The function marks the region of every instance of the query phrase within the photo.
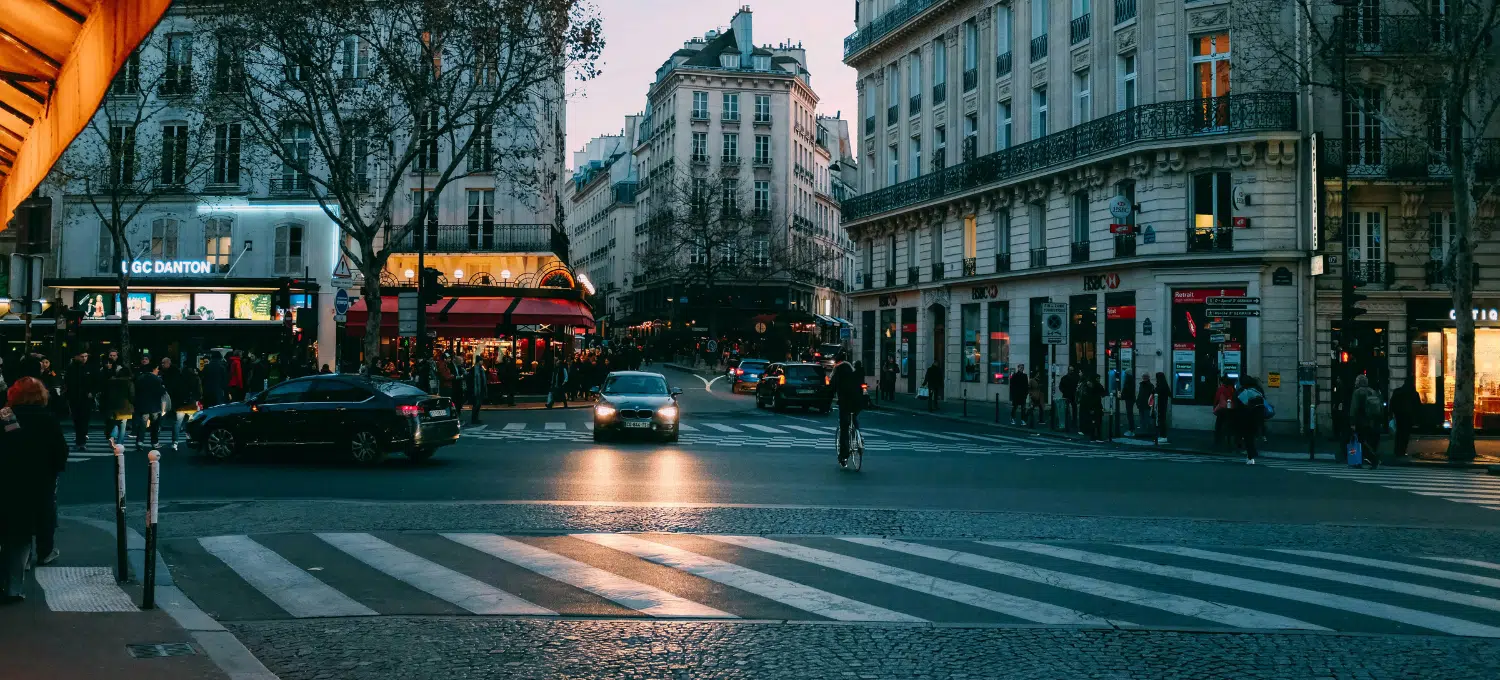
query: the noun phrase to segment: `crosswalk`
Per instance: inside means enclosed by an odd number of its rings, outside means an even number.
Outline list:
[[[1382,466],[1374,470],[1351,468],[1323,463],[1292,461],[1266,461],[1269,466],[1364,484],[1371,484],[1390,489],[1453,502],[1468,504],[1488,510],[1500,510],[1500,476],[1489,475],[1482,471]]]
[[[1301,549],[1199,547],[1112,543],[1065,544],[1019,541],[902,540],[868,537],[781,537],[728,535],[584,533],[552,536],[505,536],[483,533],[330,533],[236,535],[167,540],[163,550],[178,583],[199,606],[220,620],[299,619],[390,615],[565,616],[922,623],[976,623],[1196,629],[1300,630],[1500,637],[1500,563],[1461,557],[1397,555],[1372,556]]]
[[[71,463],[77,463],[100,459],[107,459],[114,456],[105,437],[91,437],[89,441],[83,450],[76,449],[71,442],[71,436],[69,436],[69,451],[67,460]],[[124,443],[127,455],[136,450],[134,441],[132,437]],[[163,451],[170,450],[172,446],[169,438],[159,442],[158,449]],[[182,439],[177,446],[186,448],[186,440]]]

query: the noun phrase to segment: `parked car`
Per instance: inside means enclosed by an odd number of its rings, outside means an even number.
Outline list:
[[[239,402],[211,407],[196,413],[185,426],[190,444],[213,459],[229,459],[251,449],[271,447],[336,447],[345,451],[353,461],[365,465],[379,463],[390,452],[403,452],[412,460],[425,460],[433,456],[438,448],[457,442],[460,428],[458,416],[448,398],[432,395],[408,383],[377,377],[337,374],[325,374],[288,380]]]
[[[770,362],[762,359],[745,359],[740,361],[737,367],[732,371],[731,380],[731,391],[736,393],[741,392],[751,392],[755,391]]]
[[[831,410],[833,391],[829,383],[831,373],[821,364],[809,362],[787,362],[769,365],[756,388],[756,405],[760,408],[769,407],[776,410],[782,410],[789,406],[800,406],[815,408],[826,414]]]
[[[609,373],[600,387],[594,389],[599,401],[594,408],[593,440],[597,442],[614,435],[638,434],[657,437],[667,442],[676,442],[679,436],[680,412],[677,397],[683,391],[679,388],[670,388],[663,374],[637,371],[618,371]]]

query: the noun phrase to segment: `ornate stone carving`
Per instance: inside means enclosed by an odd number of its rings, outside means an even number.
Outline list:
[[[1340,240],[1342,236],[1343,212],[1343,194],[1336,189],[1330,190],[1325,189],[1323,208],[1326,221],[1325,230],[1328,240]]]
[[[1256,150],[1253,143],[1235,143],[1225,145],[1226,162],[1230,167],[1239,168],[1252,168],[1256,159]]]
[[[978,26],[982,29],[986,28],[990,25],[992,14],[992,9],[989,7],[985,7],[978,13]]]
[[[1500,197],[1490,194],[1479,201],[1476,207],[1475,233],[1481,238],[1489,240],[1497,226],[1497,217],[1500,217]]]
[[[947,288],[934,288],[922,290],[922,304],[924,308],[938,305],[949,306],[950,298]]]
[[[1156,152],[1156,170],[1162,174],[1179,172],[1183,169],[1185,162],[1180,151],[1176,150],[1162,150]]]
[[[1146,179],[1149,175],[1152,166],[1149,158],[1141,154],[1137,154],[1129,157],[1127,171],[1128,176],[1138,181]]]
[[[1401,197],[1400,217],[1403,234],[1408,241],[1416,240],[1425,225],[1425,220],[1419,219],[1426,196],[1424,191],[1419,188],[1408,188],[1402,192]]]
[[[1012,94],[1012,84],[1010,80],[1008,80],[1001,85],[997,87],[997,94],[996,96],[997,100],[1005,100],[1010,98]]]
[[[1296,142],[1287,140],[1267,142],[1266,151],[1266,162],[1271,165],[1292,165],[1296,160]]]
[[[1042,65],[1033,67],[1031,73],[1031,82],[1033,87],[1047,84],[1047,71],[1045,65]]]
[[[1228,9],[1221,7],[1212,7],[1188,12],[1188,25],[1194,29],[1206,29],[1226,26],[1228,22]]]
[[[1072,69],[1076,71],[1088,67],[1090,54],[1087,49],[1081,49],[1072,53]]]
[[[1088,166],[1080,170],[1079,183],[1084,187],[1096,193],[1106,184],[1106,177],[1104,169],[1099,166]]]
[[[945,39],[945,43],[950,46],[954,45],[958,45],[959,30],[959,26],[957,25],[951,27],[944,33]]]
[[[1117,32],[1116,43],[1119,51],[1124,52],[1135,47],[1137,38],[1137,30],[1133,27]]]
[[[1030,203],[1045,201],[1048,195],[1048,189],[1047,184],[1043,181],[1035,181],[1026,185],[1025,189],[1026,201]]]
[[[1009,209],[1013,201],[1013,197],[1010,189],[1003,189],[989,193],[989,209],[993,212],[999,212]]]

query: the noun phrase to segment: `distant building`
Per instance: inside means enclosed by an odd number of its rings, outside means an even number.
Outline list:
[[[576,272],[586,275],[595,288],[593,311],[600,324],[599,333],[607,336],[613,321],[629,315],[632,299],[629,293],[634,258],[636,214],[635,205],[639,179],[632,154],[641,115],[626,116],[622,134],[595,137],[573,156],[574,173],[564,189],[565,227],[571,242],[572,265]]]

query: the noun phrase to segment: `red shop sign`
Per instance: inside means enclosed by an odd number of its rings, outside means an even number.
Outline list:
[[[1242,347],[1241,343],[1224,343],[1223,349],[1227,351],[1240,351]]]
[[[1196,344],[1189,342],[1182,342],[1180,343],[1173,343],[1173,350],[1194,350]]]
[[[1121,305],[1119,306],[1106,306],[1106,319],[1132,319],[1136,318],[1136,305]]]
[[[1205,304],[1208,297],[1227,296],[1246,296],[1246,288],[1218,288],[1216,289],[1177,289],[1173,291],[1173,304]]]
[[[902,325],[901,329],[903,334],[915,334],[917,331],[916,327],[916,323],[908,323]]]

